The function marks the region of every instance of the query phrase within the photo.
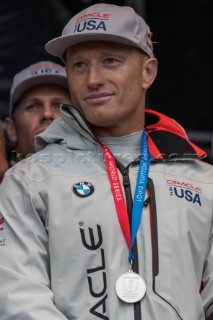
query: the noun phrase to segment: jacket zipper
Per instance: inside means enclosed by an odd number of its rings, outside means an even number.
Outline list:
[[[129,168],[132,163],[125,167],[118,161],[116,161],[117,166],[122,175],[123,179],[123,183],[126,201],[128,215],[129,219],[130,230],[131,232],[131,223],[132,213],[133,201],[132,197],[131,186],[129,176]],[[134,272],[139,273],[138,259],[137,248],[137,243],[136,239],[132,249],[132,250],[134,258],[132,268]],[[134,304],[134,319],[137,320],[142,320],[141,308],[140,301],[135,303]]]

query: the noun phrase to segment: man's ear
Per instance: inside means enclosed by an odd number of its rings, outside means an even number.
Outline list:
[[[17,141],[17,133],[16,128],[14,122],[10,117],[6,117],[6,126],[8,138],[11,140],[9,141],[16,143]]]
[[[143,65],[143,88],[147,90],[151,86],[154,81],[156,77],[157,73],[158,62],[156,58],[150,58],[146,60]]]

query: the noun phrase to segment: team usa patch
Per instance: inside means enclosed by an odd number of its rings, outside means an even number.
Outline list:
[[[109,19],[111,15],[112,14],[97,12],[92,12],[82,16],[77,19],[73,33],[80,33],[86,31],[98,31],[96,30],[103,31],[107,31],[107,28],[106,23]]]
[[[76,184],[72,186],[72,189],[75,195],[81,198],[84,198],[90,196],[94,193],[94,187],[90,182],[86,182],[84,181],[82,182],[76,183]]]
[[[202,190],[200,187],[196,186],[184,181],[179,181],[171,179],[168,179],[167,182],[168,187],[170,196],[174,196],[180,199],[184,199],[187,201],[197,205],[202,206],[201,198]]]

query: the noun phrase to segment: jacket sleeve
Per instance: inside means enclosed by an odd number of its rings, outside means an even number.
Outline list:
[[[212,222],[207,251],[206,256],[204,267],[203,278],[203,282],[202,280],[203,285],[203,289],[201,293],[201,295],[204,307],[206,318],[206,320],[213,320],[213,219]]]
[[[51,290],[50,269],[50,265],[48,249],[48,233],[45,227],[46,209],[44,204],[37,191],[31,184],[26,184],[22,176],[13,173],[11,176],[8,171],[0,188],[0,300],[1,320],[39,320],[43,319],[60,320],[65,320],[67,319],[54,304],[54,295]]]

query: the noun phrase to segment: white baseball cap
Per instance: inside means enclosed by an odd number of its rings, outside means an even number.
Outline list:
[[[138,15],[131,7],[100,3],[91,6],[83,10],[77,14],[67,23],[62,32],[62,36],[53,39],[47,43],[45,47],[47,51],[54,56],[60,57],[64,62],[64,55],[67,49],[77,44],[92,41],[101,41],[114,42],[139,48],[145,52],[149,57],[153,57],[153,47],[151,38],[152,34],[149,27],[141,16]]]
[[[69,90],[65,68],[58,64],[54,63],[50,61],[41,61],[31,65],[21,71],[14,76],[13,81],[10,92],[10,105],[9,114],[11,115],[15,104],[22,96],[26,91],[38,85],[45,84],[54,84],[58,85],[63,88]]]

